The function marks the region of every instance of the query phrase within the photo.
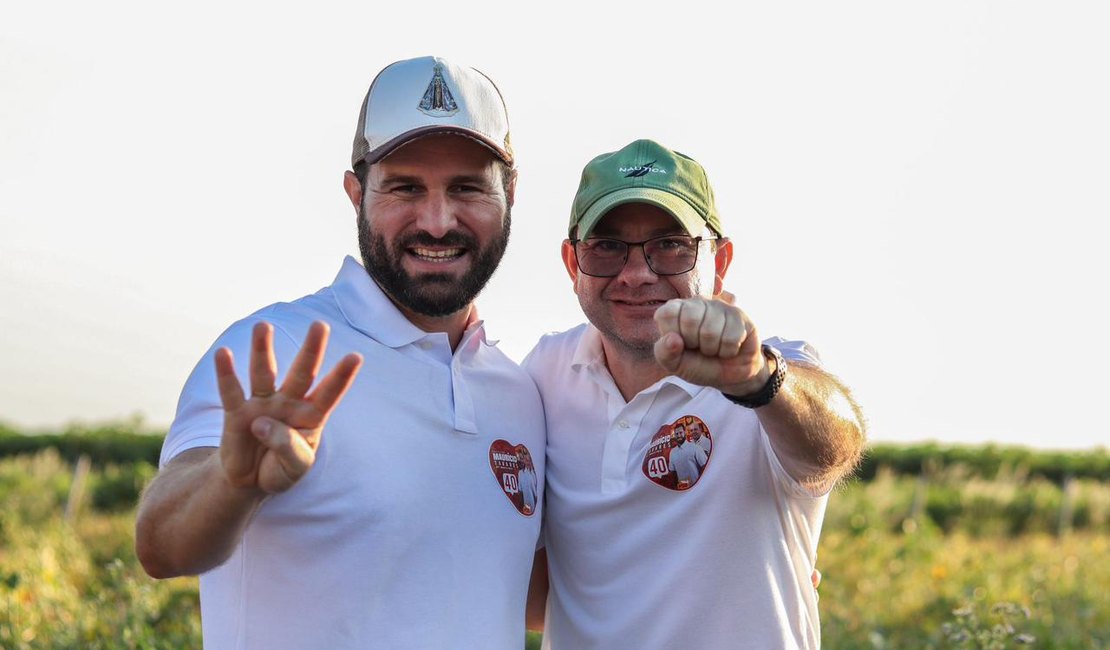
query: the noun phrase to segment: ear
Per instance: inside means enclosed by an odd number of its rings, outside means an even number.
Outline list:
[[[363,196],[362,186],[356,175],[351,171],[346,171],[344,174],[343,186],[357,214],[361,208]]]
[[[579,272],[576,255],[573,245],[568,238],[562,242],[561,253],[564,264],[569,276],[573,284],[577,292],[577,281]]]
[[[723,238],[717,242],[717,249],[715,255],[715,277],[713,293],[714,297],[722,292],[724,278],[733,258],[733,243],[727,238]]]

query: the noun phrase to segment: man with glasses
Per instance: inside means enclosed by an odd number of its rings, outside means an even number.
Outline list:
[[[561,255],[589,324],[543,338],[523,363],[541,390],[548,428],[545,547],[537,556],[530,624],[539,628],[539,603],[547,594],[545,647],[555,649],[626,648],[818,648],[818,613],[812,579],[819,533],[829,491],[857,462],[864,438],[861,412],[843,384],[820,368],[815,352],[805,344],[761,338],[753,322],[721,287],[733,255],[733,244],[725,237],[705,170],[695,161],[648,139],[592,159],[583,171]],[[713,441],[702,472],[684,483],[671,480],[665,450],[670,433],[697,417]]]

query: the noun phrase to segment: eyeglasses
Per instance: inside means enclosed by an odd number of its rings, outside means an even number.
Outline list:
[[[651,271],[657,275],[664,276],[684,274],[696,266],[699,247],[702,242],[715,240],[715,237],[693,237],[677,235],[668,235],[637,242],[626,242],[621,240],[605,238],[589,238],[581,240],[570,240],[574,247],[579,270],[584,274],[595,277],[613,277],[619,275],[628,260],[630,248],[637,246],[642,247],[646,263]]]

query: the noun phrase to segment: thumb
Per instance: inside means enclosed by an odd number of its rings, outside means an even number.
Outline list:
[[[669,372],[675,372],[678,368],[685,348],[682,336],[675,332],[669,332],[662,335],[654,344],[654,353],[657,363]]]
[[[735,295],[730,292],[726,290],[722,290],[715,298],[729,305],[736,305]]]
[[[251,421],[251,431],[261,444],[273,452],[285,473],[294,481],[307,472],[314,462],[315,452],[300,432],[275,419],[263,415]]]

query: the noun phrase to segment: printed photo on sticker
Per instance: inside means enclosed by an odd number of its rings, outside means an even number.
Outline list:
[[[662,426],[653,437],[643,463],[644,475],[655,483],[672,490],[681,491],[689,489],[699,480],[707,465],[712,451],[713,443],[709,428],[698,416],[687,415],[679,418],[672,423]]]
[[[515,445],[499,438],[491,444],[489,451],[490,466],[502,490],[516,509],[525,516],[530,516],[536,511],[539,494],[538,478],[530,451],[522,444]]]

